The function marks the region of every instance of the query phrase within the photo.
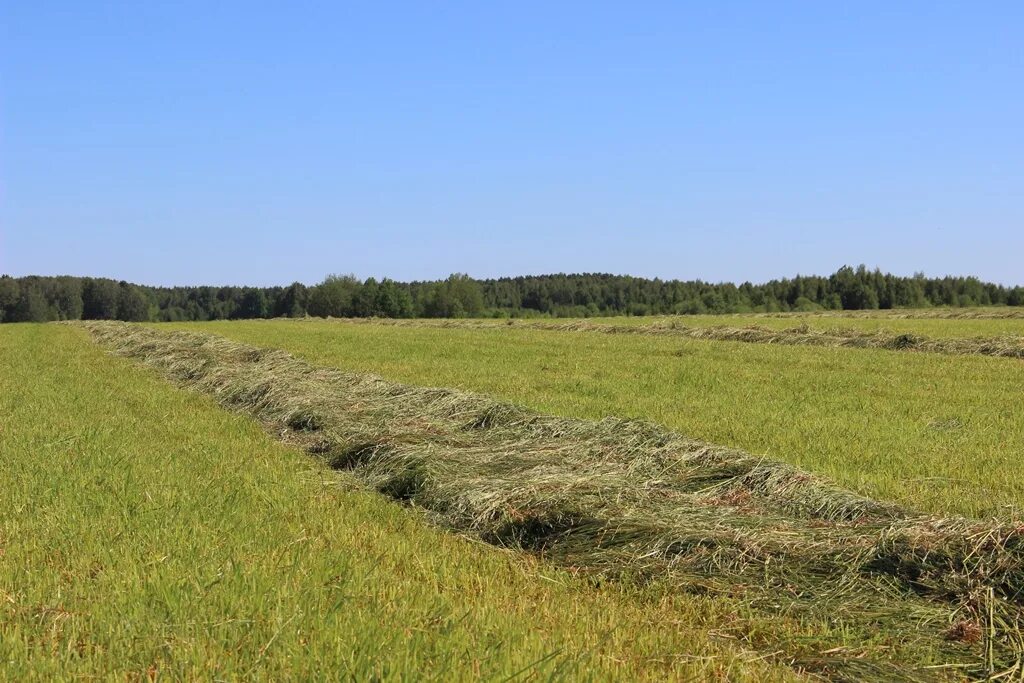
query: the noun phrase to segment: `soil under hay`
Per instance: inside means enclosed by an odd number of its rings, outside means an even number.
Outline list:
[[[763,612],[822,621],[863,639],[864,648],[788,658],[794,666],[835,678],[891,680],[1022,672],[1024,601],[1024,526],[935,518],[859,496],[791,466],[693,440],[645,423],[615,419],[590,421],[547,416],[471,393],[398,384],[375,376],[313,366],[281,351],[259,349],[210,335],[162,331],[135,325],[96,322],[83,324],[96,339],[119,354],[136,358],[182,385],[212,395],[225,407],[251,414],[278,437],[297,443],[381,493],[426,510],[436,522],[496,544],[529,551],[596,577],[665,584],[676,590],[739,596]],[[886,642],[911,643],[899,659],[892,657]]]

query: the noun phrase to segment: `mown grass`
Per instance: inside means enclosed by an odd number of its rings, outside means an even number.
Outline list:
[[[0,591],[0,679],[206,680],[431,679],[442,680],[700,678],[775,680],[793,675],[748,648],[780,631],[800,636],[803,626],[751,617],[739,602],[610,586],[599,588],[552,567],[430,527],[418,514],[361,489],[300,451],[277,444],[251,419],[221,411],[211,399],[179,390],[128,361],[109,357],[79,329],[53,325],[10,325],[0,328]]]
[[[154,329],[120,323],[92,323],[85,325],[103,346],[154,368],[180,386],[213,396],[225,408],[251,415],[281,440],[303,444],[312,454],[354,474],[370,488],[424,510],[441,525],[475,534],[491,543],[532,552],[596,578],[657,583],[680,590],[739,597],[762,614],[799,616],[845,636],[810,649],[779,634],[774,644],[797,666],[844,679],[887,681],[913,679],[951,665],[971,675],[1020,673],[1024,642],[1021,635],[1022,528],[956,519],[936,519],[850,494],[789,465],[697,442],[645,423],[615,419],[592,421],[542,415],[471,392],[397,384],[375,376],[315,366],[282,351],[261,349],[213,335]]]
[[[910,318],[893,317],[901,313],[874,312],[872,317],[811,314],[787,314],[783,316],[753,315],[705,315],[592,318],[587,320],[596,323],[626,326],[639,326],[677,323],[681,325],[696,327],[712,327],[723,326],[734,327],[755,326],[781,330],[806,325],[810,330],[823,331],[841,329],[848,329],[866,332],[878,332],[883,331],[914,334],[936,338],[1024,336],[1024,318],[977,318],[949,319],[924,317]]]
[[[595,418],[610,415],[648,419],[699,439],[766,455],[827,476],[860,493],[935,513],[1019,518],[1024,500],[1024,423],[1020,418],[1020,387],[1024,385],[1024,364],[1020,360],[874,350],[794,347],[639,336],[515,329],[443,329],[355,325],[332,321],[241,321],[183,324],[177,327],[216,333],[255,345],[287,349],[313,362],[358,371],[374,372],[398,381],[479,391],[554,414]]]
[[[438,319],[429,320],[355,318],[340,320],[350,324],[368,324],[384,326],[462,328],[508,328],[568,332],[594,332],[619,335],[628,334],[702,340],[726,341],[793,346],[817,346],[835,348],[849,348],[957,355],[980,355],[1024,360],[1024,336],[1010,335],[983,337],[929,337],[913,333],[898,333],[884,330],[864,331],[847,328],[811,329],[807,324],[777,330],[762,326],[687,325],[679,318],[662,320],[646,324],[608,324],[586,320],[573,320],[564,322],[537,320],[522,320]]]

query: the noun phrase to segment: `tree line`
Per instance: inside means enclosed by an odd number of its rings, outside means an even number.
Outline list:
[[[760,284],[665,280],[603,274],[564,274],[478,280],[459,273],[439,281],[397,282],[393,280],[332,275],[313,287],[296,282],[284,287],[151,287],[103,278],[63,276],[0,277],[0,322],[105,319],[132,321],[182,321],[309,316],[330,317],[590,317],[595,316],[880,309],[949,306],[1024,305],[1024,286],[1008,287],[969,277],[901,277],[862,267],[844,267],[829,276],[799,276]]]

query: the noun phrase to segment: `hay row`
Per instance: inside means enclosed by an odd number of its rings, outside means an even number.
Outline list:
[[[952,671],[974,675],[1020,667],[1024,649],[1024,527],[958,519],[938,519],[859,496],[791,466],[700,442],[646,423],[609,418],[598,422],[548,416],[468,392],[403,385],[374,376],[309,365],[282,351],[255,348],[210,335],[162,331],[130,324],[93,322],[83,324],[105,347],[149,365],[180,385],[214,396],[224,407],[253,415],[275,436],[300,445],[379,492],[427,511],[437,523],[499,545],[530,551],[585,574],[636,581],[666,582],[677,590],[738,596],[760,611],[823,621],[874,644],[851,654],[800,653],[791,657],[793,665],[838,679],[910,680]],[[923,661],[895,660],[887,653],[892,641],[912,644]],[[961,668],[920,668],[936,658]]]
[[[747,317],[792,318],[841,318],[864,319],[922,319],[991,320],[1024,319],[1024,306],[1010,307],[993,306],[986,308],[973,308],[955,309],[945,308],[923,309],[887,309],[801,312],[782,312],[743,314],[725,314]]]
[[[959,355],[977,355],[1024,359],[1024,336],[975,337],[971,338],[935,338],[909,333],[897,333],[886,331],[868,331],[845,328],[814,330],[805,325],[786,329],[775,329],[759,326],[734,327],[724,326],[688,326],[676,320],[637,325],[618,325],[577,320],[569,322],[560,322],[511,319],[503,323],[476,319],[417,320],[373,318],[338,319],[350,323],[401,326],[416,326],[483,329],[504,328],[631,335],[681,337],[700,340],[727,341],[750,343],[907,351]]]

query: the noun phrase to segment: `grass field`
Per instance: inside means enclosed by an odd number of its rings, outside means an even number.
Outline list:
[[[687,324],[687,318],[659,318],[649,323],[610,322],[598,322],[583,319],[556,321],[548,320],[519,320],[469,319],[427,320],[358,318],[337,320],[349,324],[367,324],[380,326],[436,328],[534,330],[573,333],[588,332],[618,335],[653,336],[704,341],[725,341],[788,346],[814,346],[828,348],[868,349],[920,353],[939,353],[947,355],[976,355],[1024,360],[1024,336],[1003,334],[986,336],[928,336],[912,331],[898,332],[882,328],[862,330],[846,327],[815,328],[806,323],[787,327],[777,325],[773,327],[752,324],[712,325],[705,319],[697,319],[697,324]]]
[[[1015,309],[996,310],[976,309],[932,309],[928,310],[850,311],[803,313],[592,317],[584,319],[546,318],[455,320],[418,320],[415,324],[444,326],[467,323],[477,326],[518,326],[571,325],[575,324],[635,328],[682,327],[713,328],[722,327],[735,328],[754,327],[775,330],[790,330],[801,327],[820,332],[846,332],[912,334],[939,339],[974,338],[1024,337],[1024,313]],[[966,317],[943,317],[957,315]]]
[[[450,329],[380,326],[329,321],[241,321],[178,325],[182,328],[218,333],[247,343],[289,350],[316,363],[379,374],[399,381],[480,391],[547,412],[578,417],[625,416],[651,420],[700,439],[791,462],[872,497],[896,501],[934,513],[1008,518],[1019,516],[1024,500],[1024,421],[1020,419],[1020,387],[1024,385],[1024,364],[1020,360],[871,350],[788,347],[638,336],[509,329]]]
[[[281,431],[269,412],[257,420],[223,411],[210,397],[180,391],[132,361],[108,356],[81,328],[57,325],[11,325],[0,328],[0,444],[6,475],[0,506],[0,679],[105,678],[311,678],[328,671],[343,679],[604,680],[666,679],[781,680],[808,672],[857,680],[955,679],[984,670],[986,659],[1020,673],[1019,530],[969,532],[978,540],[960,548],[955,529],[920,527],[924,545],[888,529],[884,509],[848,524],[791,515],[786,499],[769,504],[765,515],[727,498],[739,534],[765,559],[727,559],[731,531],[705,560],[735,574],[736,589],[687,588],[686,576],[605,582],[586,567],[606,551],[551,562],[489,546],[436,526],[447,508],[410,493],[391,494],[413,503],[412,510],[368,490],[358,473],[335,472],[321,460],[271,439]],[[800,465],[865,494],[941,515],[1016,517],[1022,502],[1018,397],[1024,363],[1010,359],[756,344],[522,329],[402,327],[329,321],[251,321],[151,326],[164,335],[182,327],[294,353],[316,364],[379,374],[411,384],[469,389],[560,415],[637,417],[667,425],[690,436]],[[863,570],[817,588],[817,573],[844,556],[842,544],[825,549],[845,534],[853,550],[879,532],[881,548],[930,573],[903,585],[903,569]],[[313,377],[297,366],[292,380],[271,356],[262,380],[248,352],[223,347],[239,385],[207,388],[226,407],[267,380],[283,393]],[[354,395],[332,413],[360,435],[407,418],[419,430],[430,423],[426,413],[361,413],[369,399]],[[441,478],[462,476],[449,495],[493,495],[470,459],[461,473],[445,461],[460,454],[433,451]],[[504,446],[455,431],[439,447],[528,448],[513,423]],[[1008,553],[977,574],[998,580],[998,610],[969,568],[997,552]],[[717,517],[695,539],[698,549],[733,522]],[[538,456],[558,445],[567,426],[554,426],[556,442],[537,442]],[[805,551],[825,562],[798,568]],[[157,362],[174,347],[149,346]],[[990,627],[999,651],[986,656]],[[324,420],[314,400],[308,420]]]
[[[783,316],[753,315],[709,315],[591,318],[590,322],[627,326],[657,325],[675,322],[681,325],[703,327],[724,326],[736,327],[755,326],[782,330],[804,325],[813,330],[851,329],[861,331],[886,331],[898,333],[910,333],[939,338],[964,337],[987,337],[1007,335],[1024,336],[1024,317],[987,319],[981,318],[948,319],[940,318],[902,318],[881,314],[872,317],[811,314],[787,314]]]
[[[131,362],[107,356],[81,329],[54,325],[0,326],[0,449],[4,470],[0,508],[0,680],[294,679],[409,679],[692,678],[771,680],[793,676],[750,646],[785,624],[748,619],[740,603],[681,595],[637,596],[616,587],[599,589],[554,568],[435,529],[414,513],[362,489],[303,453],[272,441],[253,420],[223,411],[207,398],[180,391]],[[792,624],[788,633],[807,638],[809,630]]]

